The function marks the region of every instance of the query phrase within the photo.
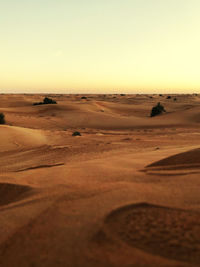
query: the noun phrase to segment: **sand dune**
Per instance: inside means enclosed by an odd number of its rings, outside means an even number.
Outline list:
[[[200,260],[200,234],[198,233],[200,229],[199,221],[200,217],[199,213],[192,212],[185,210],[168,208],[145,203],[140,203],[138,204],[126,206],[114,211],[106,217],[104,226],[102,230],[107,238],[116,238],[125,242],[131,246],[146,250],[149,252],[161,255],[168,258],[172,258],[198,264]]]
[[[148,167],[157,167],[179,165],[185,166],[190,165],[189,166],[193,164],[196,165],[196,164],[200,164],[200,149],[197,149],[193,150],[178,154],[174,155],[159,161],[155,163],[150,164]]]
[[[34,147],[43,145],[48,142],[47,141],[47,140],[43,134],[39,131],[18,127],[9,126],[5,125],[0,125],[1,139],[0,148],[0,152],[11,150],[20,149],[26,147]]]
[[[151,107],[147,110],[143,111],[134,107],[124,108],[124,104],[120,109],[120,104],[115,104],[115,108],[112,104],[108,103],[103,107],[96,104],[96,102],[89,103],[83,104],[78,103],[67,105],[46,105],[41,107],[39,106],[30,107],[26,109],[8,109],[10,110],[2,109],[2,111],[7,115],[8,123],[13,125],[32,128],[45,129],[60,129],[58,130],[69,128],[82,128],[82,127],[98,129],[130,129],[146,127],[149,128],[153,127],[155,128],[169,126],[174,126],[187,124],[191,124],[191,120],[185,120],[184,117],[175,117],[169,114],[163,115],[167,117],[164,121],[162,117],[154,118],[149,117]]]
[[[193,173],[199,173],[200,171],[200,148],[181,153],[168,157],[153,163],[147,166],[148,167],[144,170],[150,173],[154,173],[158,172],[158,174],[175,175],[179,175],[184,174],[182,175]],[[182,172],[179,171],[183,170],[182,171]]]
[[[0,267],[26,266],[113,267],[147,266],[172,267],[197,267],[200,263],[200,244],[199,227],[200,197],[199,192],[200,154],[199,107],[200,97],[196,95],[172,95],[172,99],[167,99],[167,95],[84,95],[87,99],[82,99],[82,95],[48,95],[58,102],[54,105],[42,105],[34,106],[33,102],[40,102],[47,95],[11,95],[0,95],[0,112],[5,113],[6,125],[0,125]],[[153,118],[149,116],[152,107],[159,102],[163,104],[167,112]],[[74,131],[79,131],[82,135],[77,137],[72,136]]]

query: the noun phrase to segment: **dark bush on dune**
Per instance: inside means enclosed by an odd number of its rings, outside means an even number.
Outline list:
[[[157,105],[152,108],[151,115],[149,116],[153,117],[161,114],[164,112],[165,112],[165,111],[164,107],[160,104],[160,101]]]
[[[57,102],[56,101],[51,99],[52,98],[45,97],[43,101],[44,104],[57,104]]]
[[[82,95],[81,99],[87,99],[87,97],[83,96]]]
[[[2,113],[0,113],[0,124],[5,124],[5,115]]]
[[[45,97],[43,100],[43,102],[39,102],[33,103],[33,105],[37,105],[50,104],[57,104],[57,102],[56,101],[51,99],[52,98]]]
[[[73,132],[72,136],[81,136],[81,133],[77,131]]]
[[[167,96],[166,100],[167,99],[171,99],[171,96]]]

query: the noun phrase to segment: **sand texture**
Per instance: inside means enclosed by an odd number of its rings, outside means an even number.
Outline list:
[[[90,267],[176,267],[200,266],[200,97],[196,95],[172,95],[172,99],[167,99],[167,95],[84,95],[87,99],[82,99],[82,95],[47,95],[57,101],[57,104],[39,105],[34,106],[33,102],[40,102],[46,95],[15,94],[0,94],[0,113],[5,113],[6,125],[0,125],[0,267],[41,267],[45,266]],[[151,108],[159,102],[165,107],[166,113],[150,118]],[[76,131],[80,132],[82,136],[71,136]]]

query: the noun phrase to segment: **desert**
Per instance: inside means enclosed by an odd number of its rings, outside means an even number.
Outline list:
[[[177,266],[181,267],[200,266],[200,137],[200,96],[196,94],[133,94],[25,94],[0,94],[0,113],[5,114],[5,123],[0,125],[0,266],[4,267],[69,266],[108,267],[153,266]],[[160,102],[166,111],[156,116],[150,116],[152,108]],[[41,103],[45,97],[52,99],[57,103]]]

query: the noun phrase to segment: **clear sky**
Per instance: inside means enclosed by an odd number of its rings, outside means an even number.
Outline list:
[[[0,92],[63,92],[69,93],[85,92],[102,93],[117,92],[133,93],[182,92],[187,93],[200,92],[200,0],[0,0]]]

